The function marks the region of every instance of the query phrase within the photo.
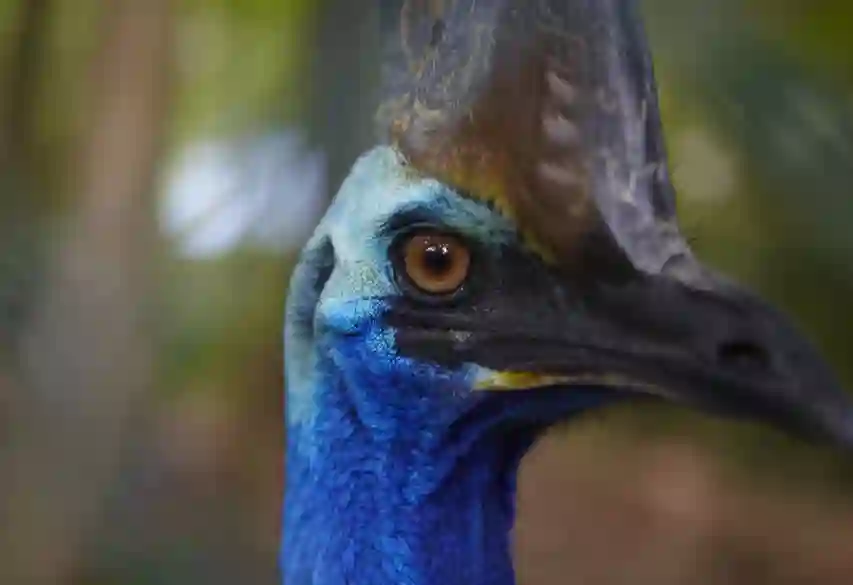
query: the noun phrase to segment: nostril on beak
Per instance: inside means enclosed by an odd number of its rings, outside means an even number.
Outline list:
[[[743,372],[754,372],[765,371],[769,369],[771,364],[770,356],[767,353],[761,346],[751,341],[744,339],[733,339],[720,344],[717,349],[717,360],[722,367]]]

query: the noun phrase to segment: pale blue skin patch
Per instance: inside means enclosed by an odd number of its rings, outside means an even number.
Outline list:
[[[324,325],[343,335],[363,321],[376,316],[379,301],[400,294],[395,283],[388,255],[394,234],[383,232],[383,227],[395,214],[418,207],[431,208],[446,228],[458,230],[479,241],[500,246],[517,241],[517,231],[509,220],[484,204],[462,196],[436,180],[419,176],[408,167],[403,157],[391,147],[380,146],[363,155],[356,163],[306,247],[294,278],[298,278],[300,271],[317,270],[310,255],[327,241],[334,247],[334,267],[316,303],[315,324],[320,318]],[[288,326],[285,330],[288,425],[306,423],[317,413],[314,399],[316,363],[311,344],[302,339],[303,334]],[[376,348],[379,354],[394,355],[393,332],[385,330],[382,337],[371,342],[385,346]],[[312,304],[295,299],[288,303],[288,324],[296,307]]]

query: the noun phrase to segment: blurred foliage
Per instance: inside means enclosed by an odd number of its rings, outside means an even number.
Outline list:
[[[797,316],[853,388],[853,40],[853,5],[845,0],[645,0],[682,223],[705,260],[755,287]],[[165,228],[150,234],[151,298],[146,298],[146,320],[153,324],[152,384],[114,445],[120,460],[80,546],[70,544],[73,563],[60,576],[67,583],[274,583],[282,459],[280,330],[287,277],[297,252],[248,244],[205,257],[189,255]],[[569,575],[605,583],[848,583],[853,576],[853,552],[831,544],[852,541],[851,463],[757,428],[709,420],[680,410],[627,407],[595,415],[552,438],[525,470],[520,564],[530,583],[562,582]],[[218,141],[235,144],[296,128],[327,155],[331,192],[358,151],[371,141],[371,98],[377,75],[374,15],[358,3],[342,0],[176,0],[167,5],[173,40],[167,118],[154,169],[140,193],[148,201],[165,201],[181,155],[195,145]],[[6,474],[6,424],[32,411],[29,367],[21,361],[29,326],[40,314],[63,228],[87,200],[75,172],[92,156],[83,146],[100,123],[99,66],[112,9],[135,2],[19,0],[0,4],[0,263],[0,474]],[[278,186],[284,202],[311,195],[298,175]],[[556,485],[573,494],[570,501],[548,507]],[[683,543],[704,550],[702,558],[691,557]],[[100,397],[86,394],[65,399],[86,402]],[[87,330],[72,331],[85,344]],[[805,528],[815,544],[797,536]],[[643,544],[660,539],[660,550]]]
[[[199,139],[203,135],[237,134],[254,130],[264,130],[264,125],[293,121],[307,107],[301,98],[306,91],[307,77],[306,65],[311,47],[310,31],[316,11],[314,3],[301,0],[218,0],[187,0],[180,5],[180,33],[177,57],[180,83],[178,111],[174,118],[175,139],[180,142]]]

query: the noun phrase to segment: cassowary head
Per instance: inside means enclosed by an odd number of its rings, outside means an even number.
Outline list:
[[[340,369],[362,419],[399,431],[443,428],[481,408],[500,426],[543,426],[587,406],[625,397],[657,397],[725,413],[761,418],[793,431],[853,441],[853,421],[846,397],[811,346],[780,315],[755,296],[709,272],[696,261],[676,224],[673,190],[668,177],[651,62],[634,2],[612,1],[497,2],[404,2],[392,20],[393,49],[379,118],[389,142],[364,156],[356,165],[305,252],[292,289],[289,342],[298,358],[291,360],[290,419],[316,414],[318,396],[301,389],[312,376],[305,368]]]
[[[583,411],[617,400],[654,397],[718,413],[762,420],[800,435],[853,445],[853,406],[810,344],[765,302],[700,266],[679,231],[666,163],[651,63],[633,1],[620,0],[513,1],[403,1],[391,36],[397,56],[389,60],[385,99],[378,115],[388,139],[357,161],[302,256],[291,285],[286,328],[287,368],[288,470],[283,557],[286,582],[331,585],[340,583],[501,584],[513,582],[506,538],[511,526],[514,473],[519,459],[543,429]]]
[[[392,441],[410,435],[437,435],[459,424],[493,425],[498,433],[543,428],[581,410],[620,398],[661,398],[725,414],[761,419],[793,432],[853,441],[853,425],[847,400],[812,347],[778,313],[751,294],[702,272],[698,283],[670,275],[630,271],[596,278],[563,270],[530,246],[513,218],[493,205],[417,172],[397,149],[382,146],[361,157],[304,253],[293,283],[287,342],[292,352],[287,413],[293,426],[322,415],[324,400],[350,400],[354,416]],[[336,370],[341,386],[316,385],[318,375]],[[330,396],[317,395],[320,387]]]

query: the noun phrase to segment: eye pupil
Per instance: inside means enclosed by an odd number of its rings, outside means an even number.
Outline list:
[[[433,244],[426,247],[423,253],[423,258],[424,268],[430,273],[436,276],[442,276],[448,272],[452,267],[452,261],[451,252],[447,245],[437,245]]]
[[[411,235],[406,239],[402,248],[403,267],[397,272],[405,275],[407,282],[423,293],[446,296],[459,290],[464,284],[469,274],[470,262],[470,251],[463,241],[455,236],[432,231],[422,231]]]

